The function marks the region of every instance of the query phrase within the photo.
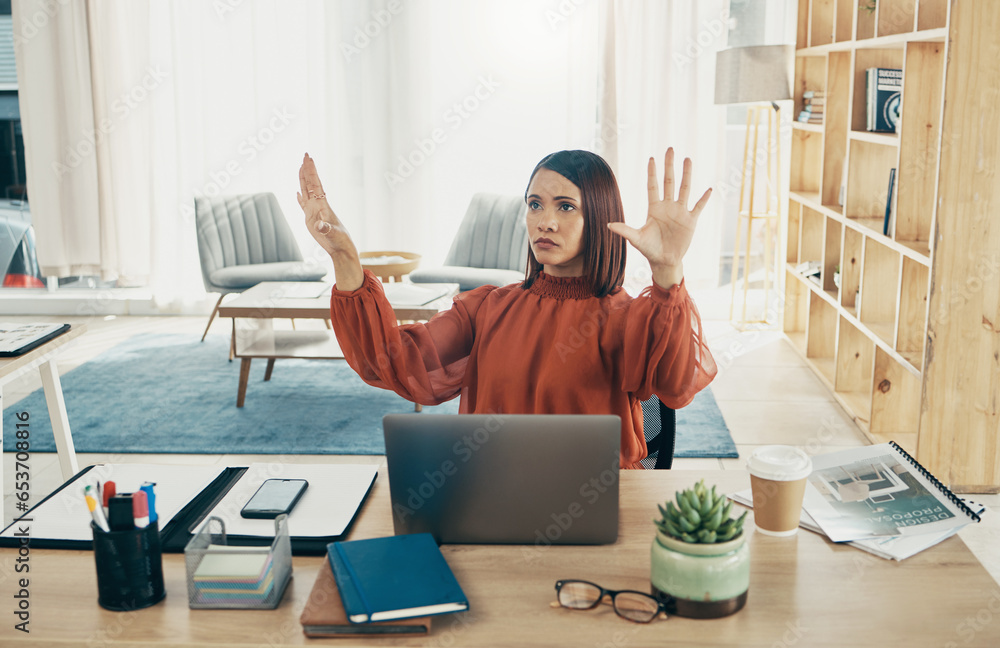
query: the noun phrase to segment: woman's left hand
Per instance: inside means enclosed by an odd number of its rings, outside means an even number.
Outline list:
[[[654,159],[650,158],[648,165],[648,192],[649,208],[646,222],[639,230],[619,222],[608,224],[609,229],[625,238],[649,261],[654,277],[658,284],[679,283],[682,273],[682,260],[692,241],[698,217],[708,202],[712,189],[705,192],[690,211],[687,207],[691,181],[691,158],[684,158],[682,177],[676,200],[674,196],[674,152],[671,146],[665,153],[664,195],[661,200]],[[668,277],[677,280],[669,282]]]

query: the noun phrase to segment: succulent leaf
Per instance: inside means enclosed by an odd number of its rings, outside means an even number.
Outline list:
[[[660,531],[685,542],[707,544],[725,542],[737,537],[742,533],[743,524],[748,514],[745,510],[739,518],[730,517],[734,502],[718,491],[717,486],[706,487],[702,479],[690,488],[675,492],[675,498],[658,507],[661,518],[654,521]]]

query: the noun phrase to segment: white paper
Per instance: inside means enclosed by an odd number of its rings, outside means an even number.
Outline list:
[[[306,479],[308,487],[289,515],[289,535],[296,537],[318,537],[337,536],[344,533],[362,502],[377,472],[377,466],[369,464],[300,464],[256,463],[251,466],[218,504],[207,514],[223,520],[227,534],[265,537],[274,535],[274,521],[266,519],[245,519],[240,516],[241,509],[266,479]]]
[[[30,538],[40,539],[92,541],[93,536],[90,524],[92,518],[84,499],[83,488],[87,485],[95,486],[108,480],[114,481],[118,493],[136,492],[144,481],[155,482],[155,505],[160,531],[178,512],[224,471],[224,467],[211,465],[199,466],[187,466],[152,464],[98,464],[74,482],[26,514],[22,522],[15,522],[0,535],[7,538],[14,537],[20,528],[28,527]],[[15,512],[16,519],[22,513]]]

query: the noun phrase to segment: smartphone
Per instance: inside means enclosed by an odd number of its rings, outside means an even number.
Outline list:
[[[241,510],[241,516],[245,518],[258,519],[272,519],[281,514],[286,514],[290,512],[307,488],[308,482],[303,479],[266,479]]]

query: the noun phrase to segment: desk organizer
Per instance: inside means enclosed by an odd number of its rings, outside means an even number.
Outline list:
[[[96,564],[99,604],[108,610],[123,611],[141,609],[157,603],[164,598],[165,592],[158,524],[154,522],[145,527],[119,531],[104,531],[92,522],[94,556]]]
[[[291,547],[288,529],[287,515],[280,515],[275,521],[275,536],[271,545],[258,547],[228,545],[224,521],[214,515],[189,542],[185,548],[189,608],[272,609],[278,607],[292,574]]]

